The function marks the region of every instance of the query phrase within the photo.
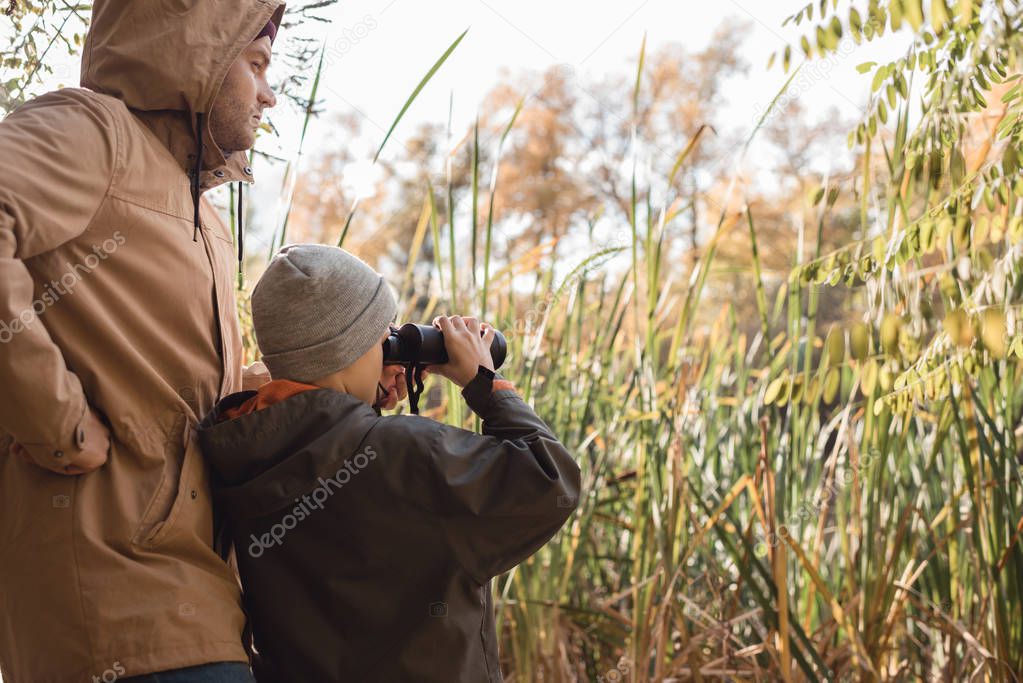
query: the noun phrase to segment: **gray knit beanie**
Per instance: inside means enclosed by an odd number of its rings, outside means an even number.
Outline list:
[[[397,306],[391,290],[382,277],[359,258],[338,247],[315,244],[294,244],[283,247],[274,257],[252,292],[252,313],[255,336],[264,362],[273,378],[307,382],[348,367],[378,342],[395,315]]]

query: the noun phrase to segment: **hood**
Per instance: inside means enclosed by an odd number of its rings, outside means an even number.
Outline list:
[[[237,521],[264,516],[294,504],[294,500],[309,491],[310,483],[335,474],[346,459],[355,454],[366,435],[379,418],[372,408],[355,396],[327,388],[269,387],[269,382],[258,391],[237,392],[222,399],[198,426],[198,439],[204,457],[211,467],[215,502],[228,516]],[[267,398],[276,395],[279,400]]]
[[[236,152],[226,159],[211,137],[207,115],[231,64],[269,20],[279,27],[286,4],[281,0],[241,0],[223,3],[198,0],[94,0],[90,27],[83,47],[80,86],[118,98],[149,127],[180,164],[183,170],[192,174],[195,223],[198,229],[198,201],[200,192],[229,181],[252,182],[252,173],[244,154]]]
[[[279,26],[286,5],[280,0],[243,0],[228,2],[214,2],[199,0],[147,0],[143,2],[126,2],[122,0],[94,0],[91,22],[82,52],[81,85],[91,90],[116,97],[145,119],[145,113],[176,113],[184,125],[181,130],[168,131],[171,151],[182,145],[186,156],[194,153],[198,130],[195,115],[208,113],[231,64],[269,20]],[[204,171],[225,166],[226,160],[214,143],[205,121],[203,125]]]

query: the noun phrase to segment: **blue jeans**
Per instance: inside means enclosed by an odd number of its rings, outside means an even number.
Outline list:
[[[117,679],[119,683],[256,683],[246,662],[221,662],[149,674],[123,679]]]

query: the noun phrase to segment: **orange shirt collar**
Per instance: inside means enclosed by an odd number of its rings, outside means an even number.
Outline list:
[[[318,386],[285,379],[270,380],[258,388],[257,393],[238,406],[224,411],[218,421],[233,419],[242,415],[258,411],[284,400],[299,393],[322,388]]]

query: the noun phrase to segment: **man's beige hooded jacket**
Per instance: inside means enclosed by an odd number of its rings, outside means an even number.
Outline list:
[[[202,119],[202,169],[198,188],[189,181],[199,147],[197,113],[207,114],[231,63],[271,18],[278,24],[284,9],[281,0],[146,0],[96,0],[91,28],[83,50],[81,87],[53,91],[26,103],[0,122],[0,519],[0,663],[5,683],[60,683],[103,680],[218,661],[248,661],[241,639],[244,623],[237,577],[214,550],[208,470],[197,447],[195,425],[221,398],[243,388],[242,348],[233,295],[235,260],[231,234],[201,192],[230,181],[253,181],[243,153],[225,160]],[[90,407],[109,425],[112,439],[106,465],[81,476],[65,476],[6,454],[12,438],[38,463],[72,463],[82,444],[82,421]],[[201,225],[194,236],[195,204]]]

